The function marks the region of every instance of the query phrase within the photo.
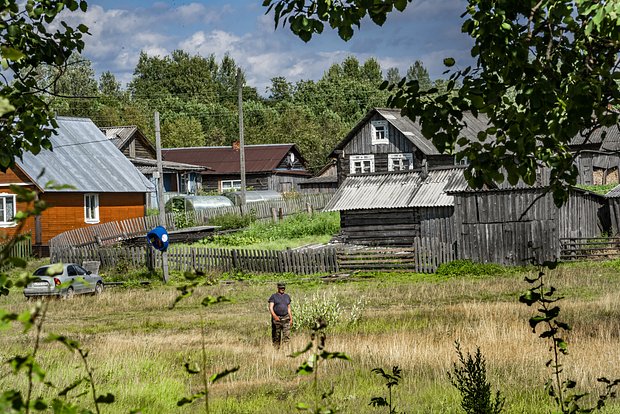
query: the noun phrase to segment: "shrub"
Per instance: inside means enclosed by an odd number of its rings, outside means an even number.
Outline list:
[[[498,390],[493,398],[493,395],[490,384],[487,380],[485,359],[478,347],[474,356],[468,353],[466,358],[461,350],[460,345],[457,341],[455,345],[459,363],[453,363],[453,368],[452,373],[448,372],[448,376],[453,386],[460,391],[462,398],[461,406],[467,414],[498,414],[502,412],[505,400]]]
[[[300,300],[298,306],[292,305],[294,329],[311,329],[317,320],[322,320],[331,328],[341,323],[356,324],[361,319],[365,304],[365,300],[362,296],[352,305],[350,309],[345,309],[340,303],[337,297],[331,292],[324,292],[320,294],[317,292],[310,297]]]
[[[217,216],[209,219],[209,224],[215,226],[220,226],[221,230],[236,229],[245,228],[249,226],[256,221],[256,216],[252,214],[242,216],[238,214],[228,213],[223,215]]]
[[[512,270],[502,265],[491,263],[475,263],[469,260],[457,260],[440,265],[435,274],[442,276],[458,276],[469,275],[476,276],[499,275],[512,272]]]

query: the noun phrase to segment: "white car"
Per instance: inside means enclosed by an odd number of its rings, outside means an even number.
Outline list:
[[[102,278],[98,275],[88,271],[78,264],[72,263],[62,264],[58,264],[39,267],[32,275],[37,278],[26,286],[24,290],[24,294],[26,298],[45,296],[55,296],[64,298],[68,298],[72,297],[76,294],[93,294],[98,295],[102,293],[104,288],[104,283]]]

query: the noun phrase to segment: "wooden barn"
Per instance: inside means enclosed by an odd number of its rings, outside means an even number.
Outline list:
[[[477,262],[489,262],[510,265],[521,265],[559,258],[561,240],[593,238],[611,230],[609,206],[605,197],[575,188],[571,190],[568,202],[560,208],[556,207],[547,186],[548,176],[540,174],[538,184],[531,186],[520,183],[513,187],[506,183],[493,188],[474,190],[468,186],[461,167],[394,173],[349,175],[325,208],[329,211],[339,211],[341,219],[341,236],[344,242],[372,246],[411,246],[416,237],[429,238],[453,247],[456,257]]]
[[[342,183],[348,175],[355,174],[382,173],[413,170],[424,167],[431,168],[442,166],[450,167],[455,166],[455,155],[440,153],[430,140],[424,137],[420,125],[409,118],[401,115],[400,110],[376,108],[370,111],[347,135],[335,148],[329,157],[337,159],[338,183]],[[478,119],[470,113],[465,113],[464,117],[468,127],[462,131],[463,136],[472,139],[476,139],[477,133],[486,127],[486,119]]]
[[[59,117],[57,134],[51,138],[53,151],[43,150],[37,155],[25,152],[22,160],[17,160],[14,168],[0,174],[0,230],[10,236],[16,231],[15,212],[25,210],[27,206],[17,202],[16,196],[10,189],[11,185],[23,186],[36,191],[38,199],[45,201],[49,207],[43,214],[26,222],[25,231],[31,233],[35,250],[45,254],[48,241],[58,234],[69,230],[106,222],[145,216],[147,194],[154,190],[153,186],[97,127],[90,119]],[[71,186],[71,188],[47,188],[48,183]]]
[[[263,144],[259,145],[245,145],[245,159],[246,187],[253,190],[273,190],[281,193],[299,191],[299,183],[308,179],[311,175],[306,168],[306,163],[295,144]],[[204,191],[212,191],[221,192],[240,190],[241,186],[241,173],[239,148],[235,146],[222,147],[169,148],[162,150],[164,160],[209,167],[208,171],[203,172],[202,186]]]
[[[593,185],[600,185],[620,183],[620,129],[617,125],[607,128],[600,128],[594,131],[592,135],[587,139],[580,135],[576,136],[572,141],[569,147],[571,151],[575,154],[575,163],[579,171],[578,180],[579,184]]]
[[[435,237],[451,244],[456,238],[454,230],[454,197],[444,192],[444,187],[450,183],[454,175],[462,174],[462,168],[450,167],[426,171],[420,170],[391,173],[358,174],[347,177],[326,207],[325,211],[340,211],[341,236],[346,243],[376,246],[411,246],[415,237]]]

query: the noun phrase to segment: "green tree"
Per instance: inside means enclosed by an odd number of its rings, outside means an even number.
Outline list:
[[[5,171],[14,164],[14,159],[26,151],[36,154],[43,148],[52,148],[50,138],[57,126],[53,113],[45,100],[41,99],[40,93],[50,93],[50,89],[41,89],[37,83],[37,72],[31,69],[46,65],[51,65],[57,68],[63,68],[74,51],[80,52],[84,46],[82,36],[88,33],[88,28],[81,24],[76,27],[72,27],[63,22],[58,23],[57,16],[65,10],[72,12],[79,10],[86,11],[87,1],[64,0],[29,1],[4,0],[0,6],[0,49],[2,69],[11,75],[11,81],[3,75],[0,90],[0,137],[0,170]]]
[[[620,2],[609,0],[545,0],[524,2],[476,0],[468,0],[462,31],[474,39],[471,54],[476,60],[475,66],[453,70],[445,92],[438,95],[435,87],[422,92],[419,82],[409,82],[396,89],[388,104],[402,109],[412,118],[419,118],[424,135],[441,151],[451,152],[457,143],[462,149],[457,158],[467,157],[470,163],[466,175],[473,186],[478,187],[507,179],[513,185],[520,179],[530,184],[535,182],[538,166],[551,168],[551,188],[557,205],[563,203],[568,197],[567,187],[576,183],[578,171],[567,145],[579,134],[587,140],[599,128],[618,124],[618,113],[608,109],[618,105],[620,90],[617,67],[620,48]],[[263,5],[274,11],[276,27],[281,21],[305,42],[323,30],[324,22],[337,29],[341,38],[348,41],[364,16],[369,15],[374,23],[381,25],[393,9],[404,10],[411,0],[389,0],[378,2],[355,0],[336,2],[325,0],[264,0]],[[462,136],[464,111],[471,111],[474,115],[483,114],[488,118],[488,128],[473,141]],[[455,67],[455,59],[447,58],[443,61],[448,68]],[[457,81],[461,84],[457,92],[454,87]],[[514,99],[504,97],[514,93]]]
[[[281,77],[275,77],[271,79],[272,86],[268,88],[269,96],[269,100],[274,103],[284,101],[288,101],[292,98],[294,90],[293,84],[287,81],[286,78],[279,76]]]
[[[51,109],[59,115],[82,117],[91,117],[97,104],[98,87],[91,61],[74,52],[62,68],[55,65],[43,64],[37,69],[39,89],[49,91],[49,95],[45,97]]]
[[[425,91],[432,87],[432,82],[429,75],[428,70],[426,69],[421,61],[417,60],[414,64],[409,67],[406,77],[408,81],[417,80],[419,85],[420,90]]]
[[[388,83],[392,84],[396,84],[397,83],[401,80],[401,76],[398,68],[396,67],[392,67],[387,70],[386,78],[385,79]]]
[[[99,80],[98,87],[100,93],[105,96],[114,97],[120,98],[122,94],[120,81],[119,83],[113,73],[109,71],[104,71],[101,75]]]
[[[161,134],[162,142],[162,146],[168,148],[204,146],[205,142],[205,138],[200,121],[192,117],[179,116],[168,119],[162,120],[162,129]]]

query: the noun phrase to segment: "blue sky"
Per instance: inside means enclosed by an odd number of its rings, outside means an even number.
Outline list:
[[[295,36],[286,28],[274,29],[273,15],[266,15],[261,0],[220,0],[155,2],[130,0],[88,0],[89,7],[86,13],[73,13],[64,19],[73,24],[83,23],[88,26],[92,35],[87,37],[84,55],[91,60],[98,77],[104,71],[109,70],[124,84],[130,80],[140,52],[163,56],[177,49],[204,56],[214,54],[219,61],[226,52],[230,54],[245,72],[248,85],[256,87],[262,95],[274,76],[283,76],[293,82],[300,80],[318,80],[328,67],[351,55],[355,56],[362,62],[371,57],[377,58],[384,72],[391,67],[398,67],[402,76],[415,60],[421,60],[428,69],[432,78],[442,77],[443,67],[442,62],[445,57],[454,57],[461,68],[473,63],[469,55],[471,40],[459,31],[463,20],[459,17],[467,5],[466,0],[414,0],[403,13],[392,13],[382,28],[366,20],[350,42],[344,42],[329,28],[306,44]]]

